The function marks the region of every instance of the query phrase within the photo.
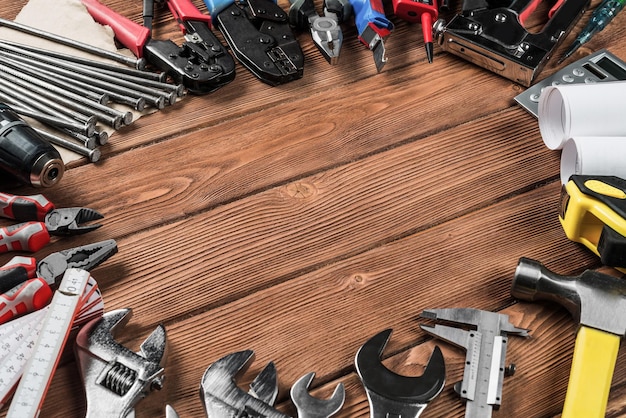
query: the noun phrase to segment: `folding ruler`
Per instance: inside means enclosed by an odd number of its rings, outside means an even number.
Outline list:
[[[0,398],[3,405],[19,381],[14,398],[6,416],[24,418],[38,416],[42,403],[55,370],[62,356],[65,344],[72,332],[77,330],[81,325],[102,314],[103,304],[100,292],[95,281],[86,270],[68,269],[63,278],[49,305],[42,309],[9,322],[0,327],[0,352]]]

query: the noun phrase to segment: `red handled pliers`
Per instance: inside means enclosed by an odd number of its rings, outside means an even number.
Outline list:
[[[95,210],[81,207],[56,209],[52,203],[42,195],[20,196],[0,193],[0,216],[25,222],[0,229],[0,253],[15,251],[27,251],[34,252],[39,250],[49,243],[51,235],[60,236],[66,236],[84,234],[100,227],[100,224],[80,225],[84,223],[105,217]]]

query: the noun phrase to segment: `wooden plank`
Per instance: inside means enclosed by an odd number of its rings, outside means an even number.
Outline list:
[[[487,133],[474,133],[471,127],[462,127],[455,131],[456,135],[434,136],[331,170],[256,194],[210,210],[209,200],[203,191],[212,188],[196,171],[185,168],[178,178],[151,177],[152,191],[133,188],[116,193],[118,185],[113,184],[109,190],[91,190],[82,197],[92,207],[101,208],[106,215],[104,227],[90,234],[92,240],[102,236],[119,238],[120,251],[113,266],[120,265],[124,270],[105,273],[101,284],[105,291],[104,296],[116,301],[117,306],[142,305],[150,310],[155,309],[170,318],[186,315],[201,306],[208,307],[222,304],[224,296],[230,300],[280,282],[317,266],[358,253],[430,227],[554,177],[556,161],[554,153],[546,151],[536,138],[510,131],[511,135],[524,138],[515,142]],[[137,287],[139,278],[154,296],[173,288],[179,302],[165,308]],[[510,122],[510,116],[504,115],[498,122],[507,127]],[[220,187],[227,191],[240,189],[227,182]],[[172,167],[185,163],[170,156]],[[469,137],[482,137],[477,143],[464,140]],[[483,156],[479,159],[467,159],[472,153]],[[230,281],[237,277],[238,285],[234,290]],[[204,275],[210,276],[202,280],[189,280]],[[558,194],[553,197],[553,206],[558,203]]]

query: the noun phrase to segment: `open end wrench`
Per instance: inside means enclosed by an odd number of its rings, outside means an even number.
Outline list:
[[[293,385],[290,392],[292,400],[298,411],[298,418],[329,418],[340,410],[345,400],[345,391],[343,383],[338,384],[330,398],[326,399],[320,399],[310,395],[308,389],[315,375],[313,371],[299,378]]]
[[[445,364],[441,350],[436,346],[422,375],[418,377],[411,377],[399,375],[385,367],[381,361],[381,356],[392,332],[391,328],[381,332],[370,339],[358,350],[355,360],[356,369],[365,388],[370,406],[370,417],[375,418],[398,417],[419,417],[429,402],[433,399],[443,390],[445,383]]]

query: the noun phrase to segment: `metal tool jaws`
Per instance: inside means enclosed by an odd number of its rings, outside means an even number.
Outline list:
[[[342,383],[338,384],[330,398],[326,399],[320,399],[310,395],[308,389],[315,375],[313,371],[299,378],[293,385],[290,392],[292,400],[298,411],[298,418],[328,418],[337,413],[343,405],[345,400],[345,389]]]
[[[528,335],[528,330],[516,327],[510,323],[508,315],[497,313],[471,308],[444,308],[440,309],[426,309],[421,312],[420,317],[429,319],[445,321],[474,326],[496,326],[501,332],[512,333],[527,337]]]
[[[46,215],[44,223],[50,235],[58,235],[63,236],[83,234],[94,230],[100,227],[100,224],[84,225],[83,223],[104,218],[104,216],[93,209],[77,207],[78,208],[66,208],[53,210]]]
[[[75,350],[85,389],[87,401],[87,418],[103,417],[134,417],[134,406],[154,389],[161,389],[164,377],[164,365],[167,352],[166,329],[160,324],[141,345],[139,354],[134,352],[116,342],[114,338],[130,319],[133,312],[129,309],[121,309],[104,314],[102,318],[91,321],[80,330],[76,338]]]
[[[422,376],[416,377],[401,376],[386,368],[381,361],[381,356],[393,330],[389,329],[381,332],[370,339],[358,350],[355,360],[356,369],[364,385],[370,405],[371,412],[370,416],[374,418],[382,418],[390,416],[417,417],[423,412],[429,402],[433,399],[443,390],[445,383],[445,364],[442,353],[439,347],[435,347]]]
[[[221,358],[209,366],[203,376],[200,389],[200,394],[203,399],[207,417],[214,418],[229,418],[243,416],[271,418],[291,418],[272,407],[278,393],[275,365],[271,362],[259,373],[250,386],[250,391],[246,392],[237,386],[234,378],[248,368],[255,354],[251,349],[232,353]]]
[[[63,275],[68,268],[78,268],[89,271],[98,266],[115,254],[118,250],[116,241],[112,239],[103,241],[82,246],[68,249],[53,253],[38,262],[36,269],[38,277],[42,278],[51,286],[55,284]]]
[[[421,325],[422,329],[432,335],[466,350],[466,357],[463,380],[455,385],[455,389],[460,396],[466,400],[466,418],[486,418],[491,416],[492,409],[500,406],[502,398],[502,387],[506,370],[513,370],[505,367],[507,341],[507,333],[528,337],[527,329],[518,328],[510,323],[508,315],[492,312],[469,308],[447,308],[445,309],[426,309],[419,315],[422,317],[470,326],[472,330],[467,330],[439,324],[432,326]]]

